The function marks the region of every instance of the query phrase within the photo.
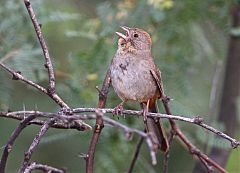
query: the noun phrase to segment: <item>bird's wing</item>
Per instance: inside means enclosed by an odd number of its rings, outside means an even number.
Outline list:
[[[160,94],[160,98],[161,98],[165,97],[163,85],[161,77],[161,72],[160,71],[157,67],[156,65],[155,68],[154,67],[151,71],[150,69],[151,74],[153,77],[158,87]]]

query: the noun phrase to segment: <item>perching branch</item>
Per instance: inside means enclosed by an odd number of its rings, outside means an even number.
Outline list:
[[[22,119],[19,117],[29,116],[33,116],[49,118],[57,118],[63,122],[67,122],[68,123],[75,120],[86,120],[97,119],[97,117],[100,116],[98,112],[98,116],[93,115],[76,115],[76,113],[95,112],[102,111],[100,112],[111,113],[115,110],[113,109],[108,109],[88,108],[77,108],[72,110],[73,114],[72,116],[56,113],[43,112],[35,111],[29,111],[7,112],[0,112],[0,116],[8,118],[12,118],[15,117],[15,119]],[[192,118],[188,118],[180,116],[163,114],[157,113],[147,113],[147,116],[151,117],[164,118],[170,119],[171,121],[176,120],[184,121],[190,123],[198,125],[205,128],[210,131],[223,138],[230,141],[232,145],[233,149],[239,146],[240,145],[240,141],[236,141],[238,140],[232,138],[216,129],[203,123],[202,118],[199,122],[200,117]],[[222,172],[225,172],[223,168],[222,168],[216,163],[207,156],[199,151],[193,144],[191,144],[181,132],[178,128],[174,127],[177,135],[186,145],[191,153],[196,156],[205,161],[210,165],[216,168]],[[103,121],[114,126],[114,127],[121,128],[126,132],[129,132],[125,134],[128,134],[134,132],[143,137],[147,139],[148,139],[145,133],[135,129],[134,130],[115,121],[110,119],[105,116],[101,115]],[[142,116],[142,112],[140,111],[126,110],[122,110],[126,117],[127,116]],[[154,152],[151,151],[151,142],[150,137],[147,141],[148,145],[150,149],[152,158],[155,158],[154,157]],[[153,163],[155,162],[154,159],[153,159]]]
[[[231,143],[232,148],[236,148],[240,146],[240,141],[237,140],[218,130],[204,123],[204,120],[198,116],[196,116],[193,118],[184,117],[184,115],[172,115],[157,113],[147,113],[146,116],[165,119],[182,121],[185,122],[197,125],[198,126],[202,127],[218,136],[223,138],[227,140]],[[39,116],[39,117],[43,117],[52,118],[58,116],[63,118],[63,120],[69,121],[80,120],[84,120],[84,117],[81,115],[74,115],[68,116],[62,115],[58,113],[45,112],[35,111],[19,111],[15,112],[0,112],[0,116],[8,118],[18,119],[22,118],[18,116],[35,114]],[[107,113],[114,113],[114,109],[106,108],[102,109],[96,108],[76,108],[71,110],[73,114],[82,113],[101,111]],[[127,117],[128,116],[132,116],[141,117],[142,115],[142,111],[128,110],[123,110],[123,114]],[[180,134],[179,130],[178,133]]]
[[[240,146],[240,142],[235,139],[234,139],[214,128],[203,123],[203,120],[199,121],[199,117],[195,118],[188,118],[180,116],[171,115],[156,113],[148,113],[147,116],[154,117],[163,118],[167,118],[171,120],[178,120],[183,121],[201,126],[209,130],[219,136],[231,142],[233,148]],[[34,111],[18,111],[20,112],[1,113],[0,115],[2,116],[7,115],[4,117],[9,117],[8,115],[16,116],[25,115],[37,114],[38,116],[49,117],[47,118],[57,117],[62,120],[65,120],[66,122],[76,120],[83,120],[94,119],[97,117],[86,115],[73,115],[71,116],[63,115],[56,113],[50,113]],[[222,172],[227,172],[215,162],[212,160],[206,155],[200,152],[194,145],[190,143],[178,128],[174,127],[177,135],[185,144],[188,148],[191,154],[195,155],[217,169]],[[110,113],[114,111],[114,109],[108,109],[86,108],[75,108],[77,109],[73,109],[73,113],[81,113],[88,112],[101,111]],[[141,111],[124,110],[123,113],[128,116],[141,116]],[[108,123],[112,123],[113,119],[112,121],[106,117],[102,117],[103,121],[107,121]],[[115,126],[124,128],[117,123]],[[148,141],[149,145],[150,146],[151,146],[150,141]],[[134,132],[136,132],[135,129]]]
[[[95,154],[96,147],[98,140],[100,136],[100,134],[104,125],[103,121],[102,116],[97,116],[96,120],[95,127],[91,141],[88,151],[88,153],[86,159],[86,172],[89,173],[93,173],[93,166]],[[108,91],[108,89],[110,85],[110,71],[108,68],[108,70],[103,83],[102,88],[99,92],[99,95],[98,108],[104,108],[106,103]],[[96,111],[97,110],[93,111],[96,112]]]

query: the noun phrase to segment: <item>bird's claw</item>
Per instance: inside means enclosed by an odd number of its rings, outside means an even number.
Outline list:
[[[144,109],[142,110],[143,118],[144,122],[146,122],[147,118],[147,113],[146,109]]]
[[[114,108],[114,112],[113,113],[118,116],[119,116],[119,113],[122,117],[123,113],[123,104],[121,103]]]

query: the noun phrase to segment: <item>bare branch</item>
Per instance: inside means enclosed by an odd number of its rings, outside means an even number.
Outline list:
[[[7,71],[12,74],[12,79],[15,80],[19,80],[27,84],[32,86],[41,92],[48,95],[50,97],[56,102],[59,106],[69,108],[69,106],[55,93],[52,94],[48,92],[48,90],[38,84],[37,84],[34,82],[28,79],[21,74],[21,72],[17,71],[15,71],[11,69],[2,63],[0,63],[0,66],[4,68]]]
[[[26,169],[24,172],[25,173],[30,173],[34,170],[41,170],[48,173],[67,173],[67,171],[63,169],[56,168],[51,166],[41,164],[34,162],[32,162]]]
[[[18,115],[27,116],[32,116],[34,115],[40,117],[40,116],[50,118],[58,118],[64,122],[70,122],[76,120],[82,120],[97,119],[96,116],[91,115],[74,115],[70,116],[62,114],[56,113],[43,112],[35,111],[20,111],[16,112],[0,112],[0,115],[3,117],[11,118],[14,116],[20,116]],[[240,142],[219,131],[214,128],[203,123],[202,119],[198,117],[194,118],[188,118],[180,116],[163,114],[157,113],[147,113],[147,116],[153,117],[164,118],[170,119],[170,121],[177,120],[183,121],[191,123],[196,124],[207,129],[231,142],[233,147],[238,147],[240,144]],[[222,167],[212,160],[206,155],[200,152],[200,150],[198,149],[190,142],[187,139],[177,127],[172,124],[173,129],[176,134],[184,143],[187,146],[190,153],[202,159],[206,162],[211,166],[215,167],[217,169],[221,172],[225,173],[226,172]],[[151,139],[145,136],[146,134],[138,130],[134,129],[129,129],[128,127],[121,124],[109,118],[102,116],[101,115],[103,121],[104,121],[109,124],[113,124],[116,127],[121,128],[126,132],[134,132],[141,136],[144,136],[148,145],[150,149],[151,156],[153,159],[153,163],[155,163],[155,154],[151,149]],[[87,108],[75,108],[77,109],[73,109],[73,113],[78,113],[98,111],[108,112],[110,113],[114,111],[114,109],[109,109]],[[141,116],[142,112],[140,111],[124,110],[123,113],[130,116]],[[6,152],[9,145],[7,144],[5,148],[5,152],[4,153]],[[1,165],[4,165],[4,159],[2,159],[2,161]],[[97,130],[96,128],[95,131]]]
[[[38,22],[35,14],[31,5],[30,1],[28,0],[24,0],[24,2],[28,12],[33,24],[35,30],[39,41],[42,48],[45,59],[45,67],[47,68],[48,72],[49,79],[48,88],[48,92],[51,94],[55,93],[55,77],[52,63],[50,57],[49,52],[42,34],[41,28]]]
[[[91,141],[88,151],[87,157],[86,160],[86,172],[89,173],[93,173],[93,166],[95,154],[96,146],[101,133],[102,128],[104,127],[103,120],[101,116],[98,116],[96,119],[95,128]],[[108,91],[108,89],[110,85],[110,71],[109,68],[105,76],[101,90],[99,91],[99,95],[98,108],[104,108],[106,103]],[[94,112],[96,112],[95,110]]]
[[[128,170],[128,173],[132,173],[134,167],[140,152],[141,147],[143,143],[144,137],[140,137],[135,150],[134,155]]]
[[[1,158],[0,165],[0,172],[3,173],[5,172],[6,163],[8,158],[8,156],[12,149],[12,147],[16,139],[22,131],[28,124],[30,121],[37,117],[37,116],[38,115],[34,114],[32,115],[31,115],[24,119],[13,132],[11,136],[7,142],[7,144],[6,144]]]
[[[223,138],[231,142],[232,147],[235,148],[240,146],[240,141],[237,140],[218,130],[208,125],[203,122],[203,119],[198,116],[194,118],[189,118],[185,117],[182,115],[172,115],[157,113],[147,113],[146,115],[150,117],[162,118],[165,119],[176,120],[191,123],[202,127]],[[36,114],[39,116],[51,118],[55,117],[59,115],[58,113],[43,112],[37,111],[18,111],[16,112],[0,112],[0,116],[4,117],[11,118],[18,115],[27,115]],[[114,109],[107,108],[103,109],[95,108],[76,108],[72,110],[72,113],[77,113],[96,112],[97,110],[108,113],[113,113]],[[127,116],[138,116],[136,117],[142,116],[142,111],[128,110],[123,110],[123,114]],[[65,119],[69,121],[69,120],[73,121],[74,120],[84,120],[84,117],[80,115],[74,115],[70,116],[61,116],[66,118]],[[178,135],[179,130],[175,133]],[[89,125],[84,128],[88,127],[89,130]],[[15,119],[19,119],[19,116],[18,118]]]
[[[44,135],[53,123],[54,123],[55,119],[53,118],[50,119],[43,124],[45,125],[43,125],[38,133],[34,139],[32,143],[29,147],[27,152],[25,152],[24,156],[24,160],[20,169],[19,172],[20,173],[24,172],[28,165],[32,155],[34,151],[38,145],[40,141]]]
[[[54,124],[51,125],[52,128],[63,129],[74,129],[82,131],[89,130],[93,129],[92,128],[92,127],[87,124],[80,122],[73,121],[69,122],[65,121],[66,122],[60,121],[55,121]],[[21,120],[25,119],[25,118],[22,113],[24,113],[21,111],[19,112],[0,112],[0,117],[10,118],[22,121]],[[58,115],[55,113],[48,113],[40,112],[42,113],[35,111],[27,111],[29,112],[24,115],[29,115],[34,114],[34,112],[38,114],[38,115],[43,117],[44,115],[48,117],[54,117]],[[36,118],[28,123],[29,124],[33,124],[42,126],[46,121],[44,120],[40,120]]]
[[[204,160],[204,161],[218,170],[222,173],[227,173],[225,169],[223,168],[218,164],[206,155],[203,153],[187,139],[180,129],[177,126],[174,120],[173,119],[169,119],[172,129],[173,132],[176,133],[176,134],[187,147],[191,154],[195,155],[196,156],[200,159]],[[220,136],[230,141],[232,145],[233,148],[240,145],[240,142],[217,130],[203,123],[202,119],[197,119],[193,118],[196,119],[191,123],[197,124],[205,128],[207,127],[207,129]],[[167,114],[171,114],[171,111],[169,105],[169,97],[168,99],[167,97],[162,100],[165,110]],[[204,126],[200,125],[203,124],[204,124]],[[234,146],[233,144],[234,142]]]
[[[171,131],[170,135],[168,139],[169,145],[169,150],[164,154],[163,169],[163,173],[168,173],[168,167],[169,163],[170,151],[173,139],[176,134],[175,135],[175,131],[171,130]]]

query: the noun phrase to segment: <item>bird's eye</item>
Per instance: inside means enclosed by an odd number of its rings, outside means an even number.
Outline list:
[[[136,39],[139,35],[135,33],[135,34],[133,35]]]

